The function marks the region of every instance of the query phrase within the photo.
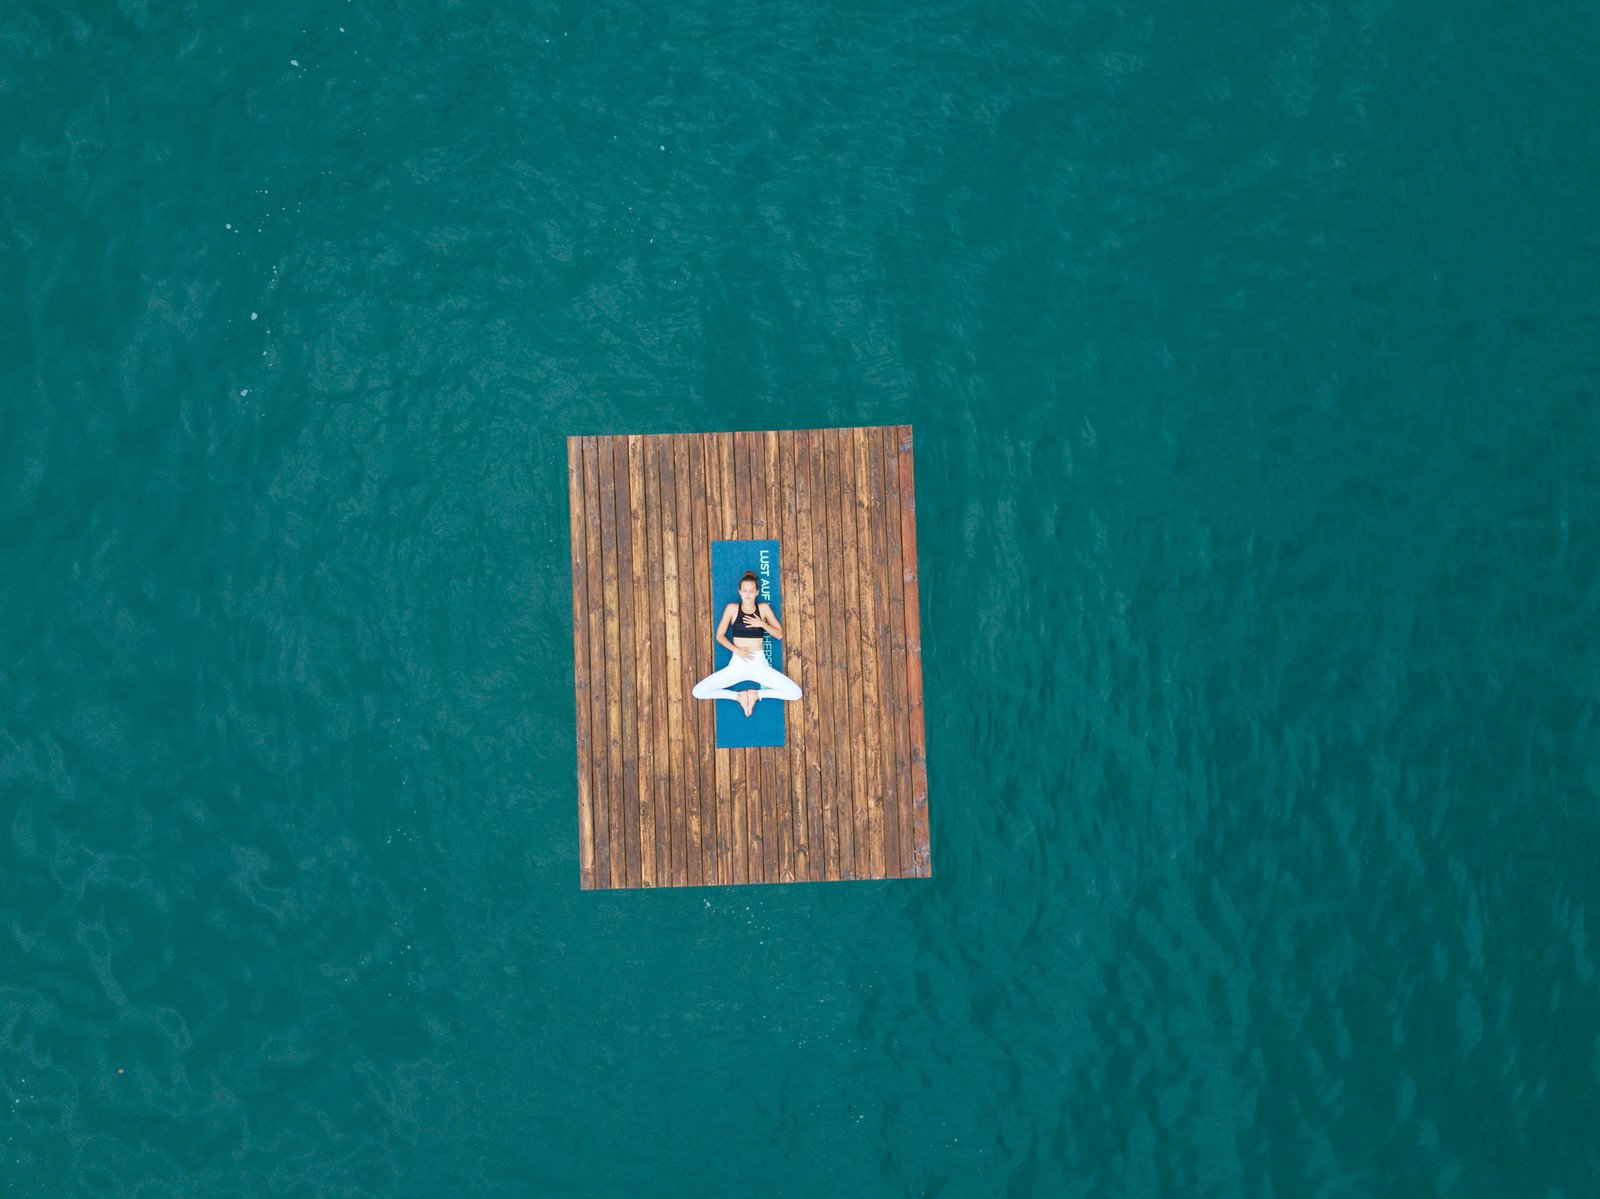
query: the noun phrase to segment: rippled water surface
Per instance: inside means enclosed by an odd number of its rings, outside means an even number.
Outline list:
[[[1216,4],[213,4],[17,0],[0,8],[0,1184],[6,1196],[1594,1196],[1600,1183],[1600,705],[1600,83],[1600,29],[1590,5]],[[916,427],[934,877],[932,881],[579,893],[564,439],[567,434],[904,422]]]

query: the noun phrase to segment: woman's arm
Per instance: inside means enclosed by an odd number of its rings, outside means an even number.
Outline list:
[[[781,641],[783,637],[783,627],[774,614],[770,604],[763,602],[758,605],[758,616],[770,635]]]
[[[715,641],[726,648],[735,655],[739,655],[742,651],[727,638],[726,633],[738,605],[734,603],[728,603],[725,608],[715,633]]]

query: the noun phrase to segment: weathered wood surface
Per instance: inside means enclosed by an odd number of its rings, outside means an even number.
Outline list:
[[[931,876],[911,428],[885,427],[770,432],[573,437],[568,442],[581,885],[590,889]],[[730,597],[710,594],[710,541],[763,538],[780,540],[785,670],[806,692],[787,712],[785,747],[716,749],[712,701],[693,700],[689,689],[713,668],[714,620]]]

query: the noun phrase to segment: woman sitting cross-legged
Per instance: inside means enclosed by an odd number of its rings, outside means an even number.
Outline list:
[[[771,666],[764,656],[764,639],[767,634],[780,640],[784,637],[782,628],[769,603],[758,602],[759,580],[754,572],[746,571],[739,584],[739,601],[726,604],[716,631],[715,641],[731,650],[732,657],[728,665],[697,682],[691,692],[696,699],[729,699],[739,703],[748,718],[760,698],[774,698],[791,702],[801,699],[801,688],[794,681]],[[759,689],[730,690],[731,684],[754,680]]]

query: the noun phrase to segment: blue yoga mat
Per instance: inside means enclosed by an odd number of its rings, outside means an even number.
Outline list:
[[[712,541],[711,546],[712,607],[710,633],[713,637],[725,605],[738,600],[738,583],[745,571],[754,571],[761,580],[760,600],[770,604],[775,615],[782,620],[778,540],[771,540]],[[747,718],[738,704],[730,700],[715,699],[716,743],[720,748],[783,746],[786,742],[785,701],[770,698],[759,701],[752,715]],[[783,643],[770,635],[764,640],[768,661],[777,671],[783,668]],[[714,668],[720,670],[729,663],[731,652],[714,642]],[[754,682],[734,683],[731,691],[757,687]]]

